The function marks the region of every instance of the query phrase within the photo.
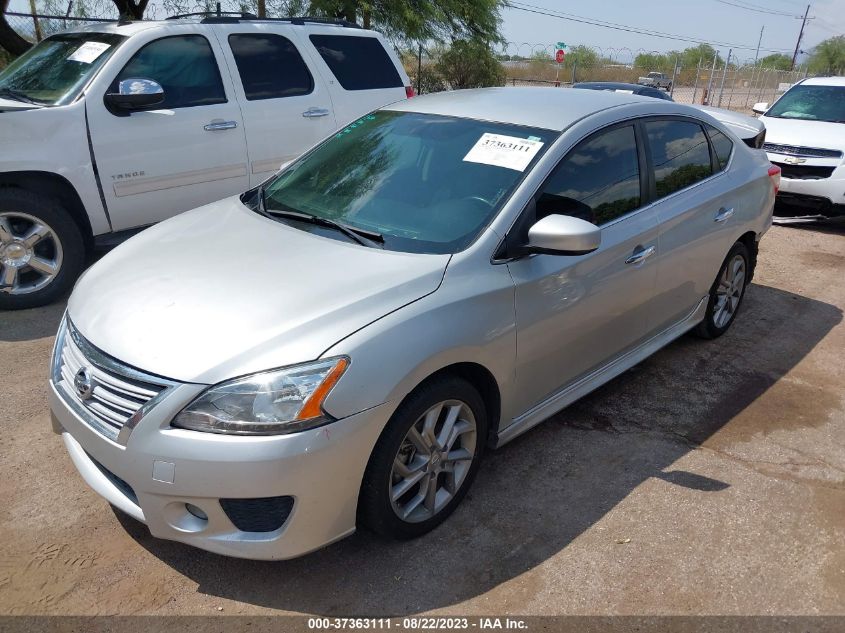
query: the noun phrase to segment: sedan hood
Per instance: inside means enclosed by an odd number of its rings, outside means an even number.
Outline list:
[[[315,235],[255,214],[234,197],[183,214],[140,233],[104,257],[84,274],[69,300],[68,315],[81,334],[102,351],[136,368],[179,381],[211,384],[236,376],[315,359],[341,339],[385,315],[438,289],[450,256],[397,253]]]
[[[764,116],[760,119],[764,122],[767,132],[766,143],[789,145],[845,151],[845,123],[792,119],[787,119]]]

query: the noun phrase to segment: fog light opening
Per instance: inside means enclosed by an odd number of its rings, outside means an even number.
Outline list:
[[[204,521],[208,521],[208,517],[206,513],[201,509],[195,505],[190,503],[186,503],[185,507],[188,513],[199,519]]]

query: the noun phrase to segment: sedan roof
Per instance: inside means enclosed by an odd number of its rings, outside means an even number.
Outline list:
[[[657,108],[665,107],[666,113],[682,113],[683,108],[671,102],[640,96],[606,91],[529,87],[506,87],[448,91],[416,97],[389,105],[384,109],[478,119],[562,131],[580,119],[606,109],[644,103]]]

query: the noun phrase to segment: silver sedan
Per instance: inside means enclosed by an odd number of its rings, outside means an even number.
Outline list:
[[[145,231],[108,254],[81,277],[56,340],[49,393],[54,425],[82,477],[109,502],[147,525],[153,535],[233,556],[269,559],[297,557],[364,527],[392,538],[419,537],[445,520],[467,493],[485,450],[504,444],[692,329],[704,339],[723,335],[736,317],[754,269],[758,243],[770,225],[779,171],[706,112],[680,104],[607,92],[506,88],[445,93],[407,100],[371,113],[338,131],[261,185],[243,194],[180,215]]]

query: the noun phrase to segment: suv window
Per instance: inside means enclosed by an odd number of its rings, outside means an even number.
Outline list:
[[[639,161],[634,126],[627,125],[602,132],[584,141],[573,149],[558,165],[545,184],[537,202],[537,219],[555,213],[577,217],[598,225],[605,224],[639,207],[641,198]]]
[[[657,196],[662,197],[689,186],[712,175],[712,166],[709,145],[701,125],[689,121],[675,120],[646,121],[645,128],[653,163]]]
[[[163,109],[172,109],[221,103],[226,103],[225,91],[214,54],[206,38],[199,35],[165,37],[146,44],[129,61],[112,84],[111,90],[116,92],[118,84],[121,80],[133,78],[142,78],[154,80],[162,86],[165,94],[165,99],[159,107]]]
[[[707,131],[712,145],[716,154],[720,171],[726,167],[731,155],[733,148],[733,142],[719,130],[711,126],[707,126]]]
[[[313,91],[314,83],[312,76],[305,62],[292,42],[283,36],[272,34],[231,34],[228,39],[239,73],[247,100],[257,100],[307,95]]]
[[[327,35],[310,35],[311,41],[332,72],[345,90],[360,90],[403,87],[402,80],[393,63],[379,40],[373,37]]]

